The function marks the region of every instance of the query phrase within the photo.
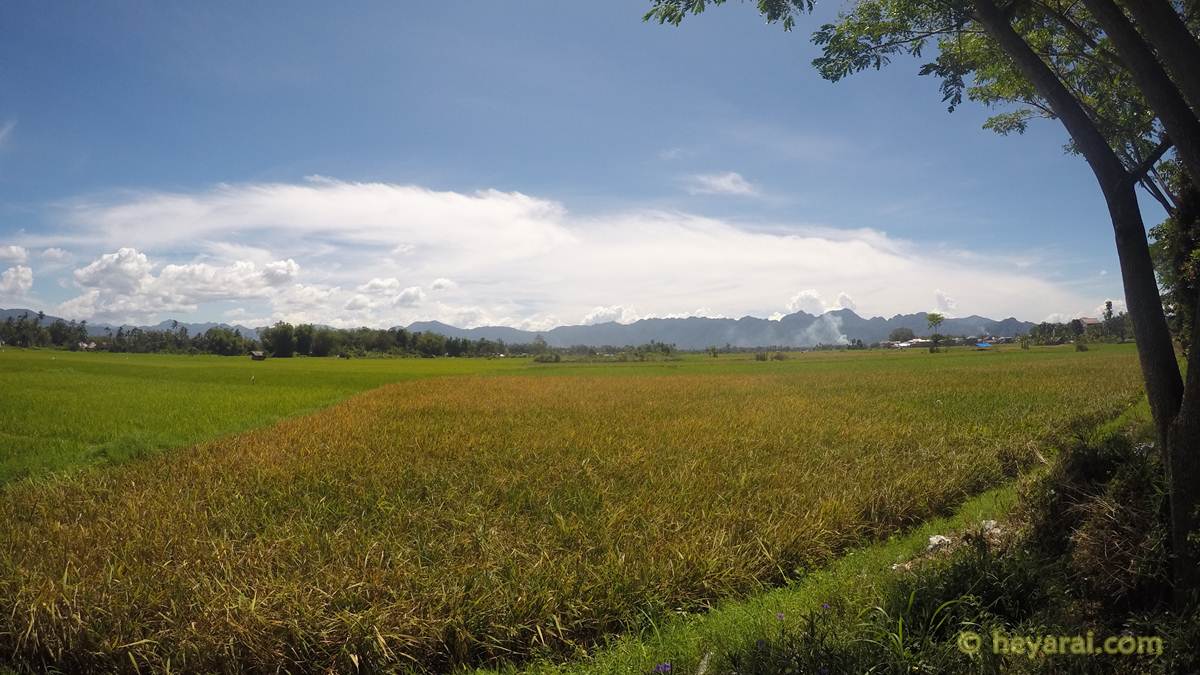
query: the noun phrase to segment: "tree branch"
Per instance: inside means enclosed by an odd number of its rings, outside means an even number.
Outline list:
[[[1148,156],[1143,159],[1140,163],[1131,169],[1128,175],[1129,182],[1136,182],[1142,180],[1167,151],[1173,147],[1173,143],[1168,136],[1164,135],[1159,143]]]

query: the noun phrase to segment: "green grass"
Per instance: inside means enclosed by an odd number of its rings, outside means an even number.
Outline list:
[[[522,367],[521,361],[449,359],[270,359],[261,363],[238,357],[90,353],[8,349],[0,350],[0,481],[95,463],[113,463],[255,427],[331,405],[349,395],[390,382],[421,377],[485,373]]]
[[[754,362],[751,356],[623,364],[533,364],[526,361],[273,362],[272,384],[286,391],[362,369],[376,377],[403,379],[312,414],[125,464],[9,483],[0,489],[0,653],[23,667],[238,669],[444,668],[585,656],[615,633],[642,633],[678,611],[693,613],[792,582],[849,550],[950,512],[970,496],[1003,483],[1063,439],[1116,416],[1138,397],[1141,381],[1131,347],[1107,346],[1087,352],[1059,349],[1000,352],[805,354],[783,362]],[[335,399],[349,388],[343,380],[327,394]],[[217,415],[215,404],[185,413]]]
[[[1013,349],[984,354],[964,349],[933,357],[919,352],[829,352],[793,353],[788,361],[755,362],[752,354],[723,355],[716,359],[703,355],[686,355],[678,361],[536,364],[527,359],[270,359],[261,363],[238,357],[90,353],[0,348],[0,482],[90,464],[119,462],[253,428],[328,406],[350,395],[391,382],[428,377],[515,373],[559,376],[580,375],[593,376],[787,373],[868,375],[880,368],[916,372],[935,367],[947,376],[976,367],[982,357],[998,361],[1056,359],[1063,350],[1041,349],[1024,352]],[[1129,348],[1113,347],[1100,353],[1110,357]]]
[[[647,622],[638,633],[614,637],[604,647],[571,662],[541,660],[518,668],[479,669],[477,675],[520,672],[529,675],[617,675],[652,672],[657,664],[670,663],[675,674],[696,672],[701,662],[716,655],[750,651],[758,640],[801,625],[808,614],[819,613],[826,603],[863,607],[875,606],[887,586],[895,581],[892,565],[913,559],[924,551],[931,535],[951,533],[976,527],[983,521],[1003,519],[1018,498],[1013,483],[985,492],[967,501],[950,516],[934,518],[900,535],[849,551],[826,567],[813,572],[785,586],[746,598],[722,602],[706,613],[672,615],[658,622]]]

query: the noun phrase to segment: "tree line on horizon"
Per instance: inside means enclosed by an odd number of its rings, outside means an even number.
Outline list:
[[[46,324],[44,312],[8,317],[0,326],[0,345],[30,348],[84,349],[120,353],[160,353],[244,356],[258,350],[277,358],[383,355],[429,357],[495,357],[503,355],[524,356],[558,355],[582,359],[608,357],[641,360],[668,358],[680,351],[675,345],[654,341],[639,346],[581,345],[551,348],[539,334],[531,343],[507,343],[502,340],[456,338],[429,331],[412,331],[402,328],[374,329],[365,327],[344,329],[316,325],[281,322],[259,330],[259,336],[244,335],[239,329],[217,326],[194,335],[176,321],[171,329],[129,328],[106,329],[103,335],[89,335],[87,322],[56,319]],[[1124,342],[1132,334],[1127,313],[1114,314],[1110,301],[1100,326],[1084,326],[1080,320],[1039,323],[1025,337],[1034,345],[1054,345],[1080,340]],[[694,351],[712,354],[793,349],[784,345],[735,346],[728,344]],[[879,347],[880,343],[867,344],[857,338],[845,344],[815,345],[808,349],[863,349]],[[910,340],[918,336],[910,328],[898,328],[889,335],[889,342]],[[972,341],[966,336],[934,334],[948,345],[962,345]]]

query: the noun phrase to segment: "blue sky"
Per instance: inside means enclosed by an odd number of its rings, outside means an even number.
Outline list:
[[[971,103],[948,115],[933,79],[918,77],[913,60],[831,84],[815,75],[808,33],[840,7],[831,2],[791,33],[763,24],[750,5],[730,4],[672,28],[641,22],[646,1],[590,3],[531,0],[512,3],[151,3],[61,4],[13,2],[0,7],[7,36],[0,49],[0,307],[27,306],[94,321],[152,322],[168,317],[257,323],[277,319],[388,326],[431,317],[461,324],[503,323],[528,327],[647,316],[772,314],[850,306],[867,315],[929,310],[1031,319],[1093,312],[1106,298],[1122,298],[1108,218],[1086,164],[1062,151],[1065,135],[1054,121],[1037,124],[1024,136],[1004,138],[980,128],[988,112]],[[1147,202],[1148,223],[1163,217]]]

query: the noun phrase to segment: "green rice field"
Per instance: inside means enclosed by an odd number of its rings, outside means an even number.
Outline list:
[[[259,363],[233,358],[3,351],[0,361],[0,662],[20,670],[237,671],[441,671],[583,657],[614,637],[682,612],[702,612],[721,600],[751,596],[804,576],[850,548],[914,527],[1035,465],[1062,440],[1118,415],[1140,397],[1140,378],[1133,346],[1105,345],[1086,352],[1055,348],[913,352],[812,352],[760,363],[752,355],[686,356],[678,361],[538,364],[522,359],[278,359]]]

